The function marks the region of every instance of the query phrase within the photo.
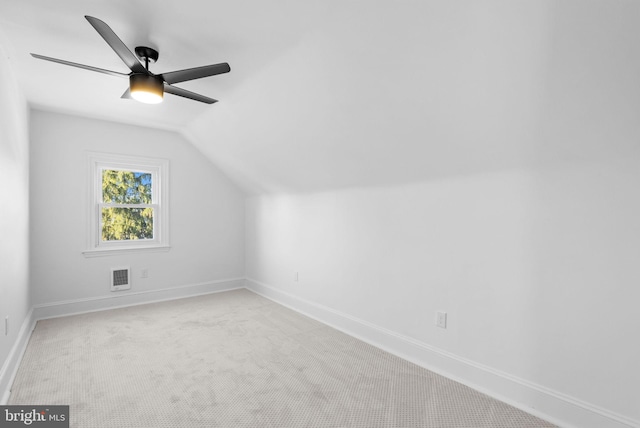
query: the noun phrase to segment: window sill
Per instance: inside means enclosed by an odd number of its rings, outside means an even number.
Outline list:
[[[124,255],[145,253],[162,252],[168,252],[171,247],[167,245],[160,246],[150,246],[128,247],[106,248],[92,249],[81,252],[87,258],[100,257],[107,256]]]

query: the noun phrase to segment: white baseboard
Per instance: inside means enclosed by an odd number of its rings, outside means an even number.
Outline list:
[[[164,289],[133,292],[115,292],[109,295],[96,297],[55,302],[33,306],[34,319],[38,320],[118,308],[196,296],[242,288],[245,284],[244,278],[233,278],[179,286]]]
[[[640,428],[640,422],[612,412],[534,383],[455,355],[411,338],[377,326],[349,315],[295,296],[253,279],[246,278],[246,288],[267,298],[326,324],[377,347],[472,388],[559,426],[567,428]]]
[[[0,371],[0,405],[7,405],[10,395],[10,390],[18,370],[21,361],[27,346],[32,331],[35,326],[36,321],[33,314],[33,309],[31,309],[24,320],[16,340],[7,357]]]

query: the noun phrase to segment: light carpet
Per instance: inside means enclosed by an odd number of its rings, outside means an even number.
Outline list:
[[[81,428],[163,428],[309,427],[406,428],[412,427],[473,428],[538,428],[555,426],[517,409],[358,340],[246,290],[237,290],[198,297],[46,320],[37,323],[12,389],[10,404],[70,405],[70,426]]]

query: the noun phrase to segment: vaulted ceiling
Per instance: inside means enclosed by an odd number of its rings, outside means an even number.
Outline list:
[[[85,1],[1,0],[0,5],[0,40],[28,101],[33,107],[181,132],[210,159],[249,192],[306,192],[353,186],[387,185],[525,166],[556,158],[589,157],[595,141],[612,136],[613,150],[637,143],[640,90],[640,2],[629,0],[562,0],[360,1],[243,0],[232,2],[197,0],[162,2],[147,0]],[[144,44],[160,50],[160,60],[150,68],[156,73],[222,62],[231,64],[231,73],[176,85],[221,100],[217,104],[207,105],[167,95],[161,105],[146,105],[119,98],[127,86],[127,80],[34,59],[30,52],[127,73],[127,68],[83,17],[92,14],[106,22],[130,48]]]

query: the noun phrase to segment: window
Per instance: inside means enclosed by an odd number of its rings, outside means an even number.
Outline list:
[[[164,160],[95,153],[89,153],[90,174],[89,240],[89,249],[83,253],[87,256],[93,256],[119,253],[126,251],[168,250],[168,202],[167,187],[168,161]]]

